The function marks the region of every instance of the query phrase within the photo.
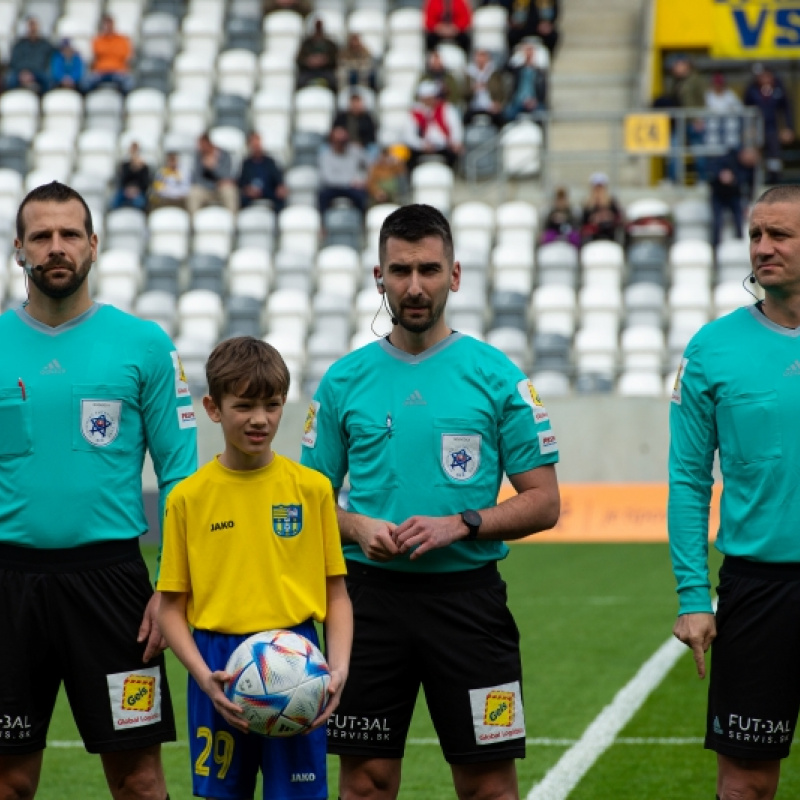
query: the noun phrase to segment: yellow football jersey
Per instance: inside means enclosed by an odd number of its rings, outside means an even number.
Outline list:
[[[277,454],[267,467],[251,471],[227,470],[216,458],[178,485],[168,497],[163,549],[158,590],[188,593],[187,620],[193,627],[222,633],[241,634],[292,626],[311,618],[322,622],[326,615],[326,577],[346,574],[331,484],[323,475]]]

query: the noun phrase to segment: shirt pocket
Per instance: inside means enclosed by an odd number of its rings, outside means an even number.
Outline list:
[[[33,451],[32,424],[32,404],[30,398],[23,400],[20,388],[0,390],[0,458],[9,458],[30,455]]]
[[[742,394],[725,399],[717,406],[717,422],[721,453],[731,464],[751,464],[780,458],[782,454],[782,445],[779,414],[778,394],[775,390]]]
[[[478,417],[461,417],[459,418],[437,418],[434,422],[434,445],[439,467],[439,485],[451,486],[472,484],[485,478],[487,469],[491,470],[493,461],[492,452],[496,446],[486,427],[486,421]]]
[[[116,452],[123,448],[125,426],[135,425],[129,393],[129,388],[123,385],[107,384],[75,384],[72,390],[72,449],[99,454],[106,452]]]
[[[351,486],[362,488],[368,486],[378,489],[392,489],[398,486],[395,440],[397,432],[392,430],[391,425],[367,424],[352,424],[349,429],[349,442],[348,455],[349,479]]]

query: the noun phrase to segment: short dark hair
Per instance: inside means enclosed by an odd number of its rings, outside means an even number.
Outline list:
[[[16,231],[17,239],[22,242],[24,240],[25,228],[23,217],[23,209],[29,202],[48,202],[65,203],[75,200],[79,201],[84,208],[85,216],[84,225],[88,238],[94,233],[91,212],[84,198],[73,188],[57,181],[53,181],[50,183],[44,184],[35,188],[28,193],[22,201],[18,209],[16,217]]]
[[[245,398],[260,398],[265,399],[288,393],[290,382],[289,371],[281,355],[274,347],[263,341],[251,336],[241,336],[224,340],[214,348],[208,359],[206,366],[206,374],[210,396],[216,405],[220,406],[224,395],[230,394]]]
[[[445,256],[451,265],[454,259],[454,249],[451,229],[447,220],[439,210],[432,206],[424,204],[410,204],[399,208],[386,217],[381,228],[379,238],[379,257],[382,265],[386,254],[386,243],[389,238],[396,238],[404,241],[416,242],[431,235],[439,238],[443,241]]]
[[[756,201],[756,204],[764,203],[768,204],[786,202],[800,202],[800,184],[784,184],[771,187],[763,192]]]

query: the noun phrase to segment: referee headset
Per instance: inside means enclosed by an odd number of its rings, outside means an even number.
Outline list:
[[[395,326],[398,324],[398,319],[394,311],[389,304],[384,283],[384,279],[382,275],[376,276],[375,281],[378,292],[381,296],[381,304],[373,319],[371,327],[373,333],[377,336],[379,335],[374,328],[374,324],[382,307],[385,307],[390,317],[392,325]]]

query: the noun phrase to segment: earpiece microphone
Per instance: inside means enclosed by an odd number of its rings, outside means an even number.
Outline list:
[[[27,276],[31,279],[35,266],[27,261],[26,255],[20,247],[16,252],[16,261],[19,266],[22,267]]]
[[[752,272],[748,279],[751,284],[755,284],[756,283],[756,279],[753,273],[752,275]]]

